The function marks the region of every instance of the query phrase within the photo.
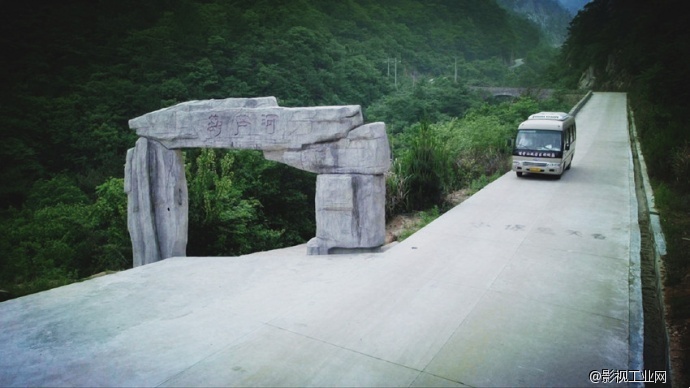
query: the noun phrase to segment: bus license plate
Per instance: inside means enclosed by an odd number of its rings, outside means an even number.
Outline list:
[[[535,167],[533,167],[528,170],[531,172],[540,172],[541,170],[542,169]]]

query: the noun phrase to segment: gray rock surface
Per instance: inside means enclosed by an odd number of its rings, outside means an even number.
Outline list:
[[[268,159],[284,163],[299,169],[321,174],[384,174],[390,168],[390,150],[384,123],[379,122],[359,126],[350,131],[345,138],[329,142],[322,142],[307,145],[299,149],[290,149],[270,151],[264,151],[264,156]]]
[[[125,191],[128,196],[128,227],[132,241],[134,267],[154,262],[165,258],[186,255],[188,223],[188,197],[186,180],[181,150],[169,150],[154,140],[140,138],[133,149],[128,150],[125,168]]]
[[[382,246],[385,241],[385,179],[383,175],[335,174],[322,174],[317,177],[316,200],[316,237],[310,240],[308,244],[308,254],[328,254],[332,248],[373,248]]]
[[[236,98],[187,102],[146,114],[129,121],[129,125],[141,137],[134,148],[128,151],[125,172],[125,190],[128,195],[128,226],[132,240],[135,267],[170,257],[186,255],[188,219],[188,197],[181,148],[219,148],[263,150],[266,158],[321,175],[317,178],[316,209],[317,236],[308,243],[309,254],[327,254],[334,248],[374,248],[383,245],[385,238],[385,173],[390,167],[390,150],[384,122],[364,125],[360,106],[337,106],[290,108],[279,107],[274,97]]]

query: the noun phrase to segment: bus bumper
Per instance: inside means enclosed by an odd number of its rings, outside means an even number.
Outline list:
[[[533,163],[525,163],[517,161],[514,161],[512,167],[513,172],[522,173],[543,174],[552,175],[561,175],[563,172],[563,165],[560,163],[541,163],[537,165]]]

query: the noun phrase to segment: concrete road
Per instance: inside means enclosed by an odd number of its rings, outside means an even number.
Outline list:
[[[304,246],[237,257],[175,258],[0,304],[0,386],[530,386],[589,386],[590,371],[627,370],[641,357],[637,308],[636,259],[640,248],[625,95],[596,93],[577,117],[579,134],[573,167],[559,180],[540,177],[518,178],[510,172],[400,244],[377,254],[306,256]]]

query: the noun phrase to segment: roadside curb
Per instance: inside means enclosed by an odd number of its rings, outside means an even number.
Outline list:
[[[637,134],[633,110],[628,107],[631,150],[634,154],[633,160],[635,168],[639,174],[641,190],[645,198],[638,198],[634,208],[641,206],[648,220],[647,231],[653,244],[653,254],[656,294],[665,344],[665,364],[670,375],[669,381],[672,377],[669,349],[669,336],[665,320],[666,315],[661,274],[662,257],[666,255],[666,244],[660,221],[660,217],[655,205],[654,195]],[[635,312],[636,317],[639,313],[640,327],[633,331],[633,324],[638,318],[633,319],[632,282],[633,271],[632,264],[636,260],[635,278],[638,283],[641,279],[641,270],[640,263],[642,254],[639,248],[636,255],[631,245],[631,304],[630,321],[631,361],[630,366],[631,370],[643,370],[643,351],[638,352],[640,360],[632,361],[632,351],[633,333],[642,335],[639,346],[644,347],[644,313],[640,299],[639,312]],[[638,241],[639,239],[639,226],[638,228]]]
[[[569,115],[574,116],[578,115],[577,114],[581,109],[588,101],[591,97],[593,93],[590,89],[587,94],[570,110]]]

